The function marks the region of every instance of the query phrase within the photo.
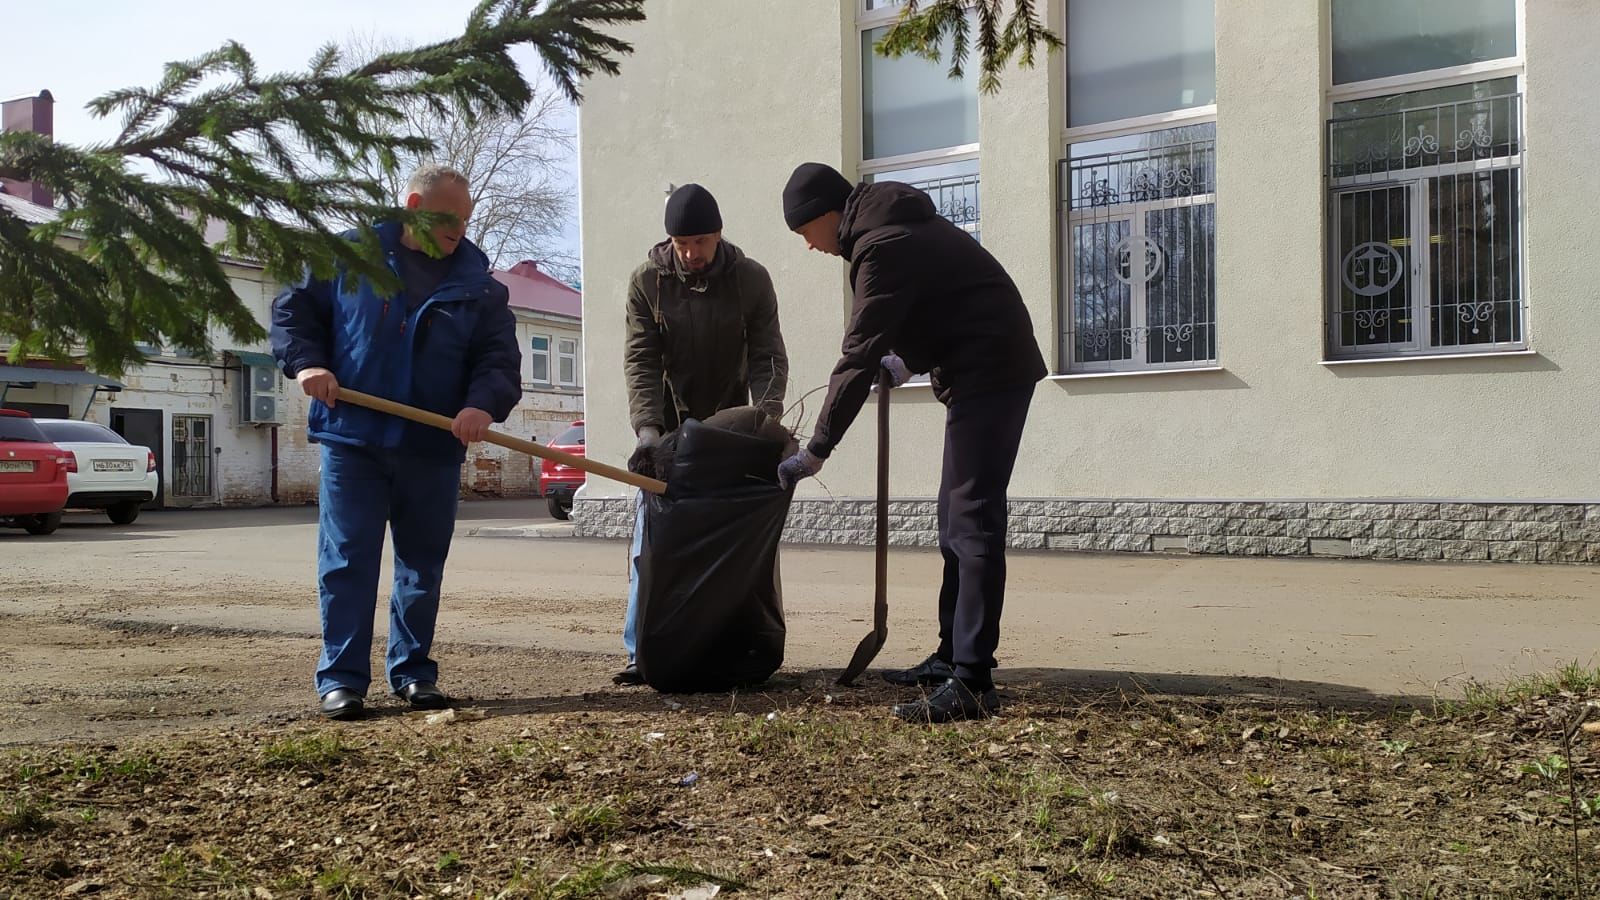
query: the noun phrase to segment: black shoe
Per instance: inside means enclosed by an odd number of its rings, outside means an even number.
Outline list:
[[[414,709],[429,710],[445,709],[451,704],[451,699],[438,689],[435,683],[424,681],[414,681],[406,685],[396,692],[396,696],[405,701]]]
[[[935,652],[918,665],[907,669],[885,671],[882,677],[888,683],[901,686],[936,685],[953,678],[955,674],[951,664],[939,658]]]
[[[336,720],[352,720],[361,717],[364,711],[364,697],[352,690],[341,687],[330,691],[320,698],[320,711],[323,716]]]
[[[949,678],[931,694],[915,702],[895,705],[892,712],[897,717],[910,722],[935,724],[961,720],[985,718],[996,714],[1001,706],[993,687],[976,691],[958,678]]]
[[[613,676],[613,683],[617,685],[634,686],[641,685],[645,683],[635,663],[630,662],[626,667]]]

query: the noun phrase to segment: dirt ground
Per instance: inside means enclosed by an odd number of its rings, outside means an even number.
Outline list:
[[[857,550],[786,549],[784,561],[789,661],[761,692],[674,697],[612,686],[624,589],[622,544],[468,537],[474,527],[535,517],[531,503],[466,505],[436,646],[446,688],[463,700],[458,721],[436,725],[375,693],[367,722],[324,724],[311,715],[317,624],[312,585],[314,510],[154,514],[125,529],[80,517],[49,539],[0,532],[0,896],[710,896],[712,892],[791,897],[1215,896],[1250,897],[1594,896],[1600,862],[1592,829],[1600,804],[1592,734],[1567,730],[1600,694],[1593,667],[1600,634],[1599,569],[1016,554],[998,678],[1007,709],[996,721],[943,728],[906,728],[884,714],[904,694],[881,685],[842,690],[831,680],[867,627],[872,557]],[[908,550],[892,557],[891,637],[879,665],[920,660],[934,635],[935,556]],[[1572,663],[1559,678],[1521,679]]]
[[[1457,694],[1468,680],[1497,681],[1571,662],[1600,663],[1600,568],[1028,554],[1012,554],[999,678],[1092,689],[1137,679],[1150,690],[1201,695],[1245,694],[1380,705],[1394,698]],[[296,720],[310,711],[318,629],[314,587],[315,510],[279,509],[150,514],[125,529],[84,514],[47,539],[0,532],[0,744],[128,738],[214,725]],[[536,701],[610,690],[609,675],[619,665],[626,547],[621,543],[467,537],[475,528],[543,517],[538,502],[467,503],[448,571],[436,650],[443,687],[465,698]],[[872,554],[853,549],[788,548],[783,555],[788,642],[786,668],[801,671],[842,666],[869,624]],[[891,633],[878,665],[909,665],[933,649],[939,568],[936,554],[898,549],[891,557]],[[377,634],[387,632],[380,604]]]

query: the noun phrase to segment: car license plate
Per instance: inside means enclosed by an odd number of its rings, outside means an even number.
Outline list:
[[[16,461],[8,460],[6,461],[0,461],[0,472],[26,472],[30,473],[35,471],[35,462],[31,461]]]
[[[93,463],[93,470],[100,472],[132,472],[134,468],[133,462],[129,460],[95,460]]]

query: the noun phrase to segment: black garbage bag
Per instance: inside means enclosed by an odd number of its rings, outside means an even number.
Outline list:
[[[788,447],[782,441],[726,430],[689,420],[670,437],[670,465],[660,473],[669,486],[666,495],[646,495],[639,562],[639,598],[636,661],[644,682],[663,692],[723,691],[764,681],[782,665],[786,637],[778,564],[778,548],[792,494],[776,485],[776,469]]]

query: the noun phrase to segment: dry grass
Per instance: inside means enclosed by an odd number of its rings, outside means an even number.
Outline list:
[[[319,724],[287,732],[203,735],[99,754],[92,765],[78,748],[33,748],[0,758],[0,894],[51,897],[82,882],[115,895],[595,897],[661,896],[703,883],[762,897],[1313,897],[1594,896],[1600,882],[1595,816],[1600,810],[1595,738],[1580,733],[1568,758],[1562,735],[1600,687],[1595,673],[1575,668],[1418,711],[1338,711],[1275,701],[1150,696],[1140,693],[1074,695],[1036,685],[1010,685],[1006,715],[987,723],[910,728],[885,717],[886,688],[835,695],[819,676],[775,694],[678,698],[676,708],[645,692],[593,696],[593,712],[516,712],[440,727],[402,716],[346,727]],[[1574,832],[1584,886],[1574,878]]]

